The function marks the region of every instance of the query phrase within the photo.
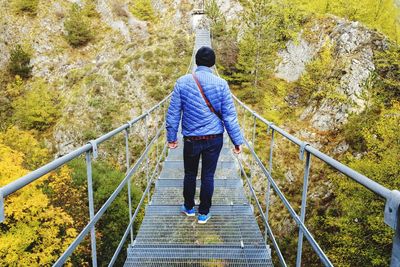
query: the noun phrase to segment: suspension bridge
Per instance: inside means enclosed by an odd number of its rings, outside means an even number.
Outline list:
[[[238,110],[253,121],[250,138],[245,139],[245,145],[249,153],[247,158],[232,155],[230,142],[226,135],[215,175],[215,188],[211,212],[213,217],[206,225],[198,225],[194,219],[181,214],[179,209],[183,202],[182,190],[183,184],[183,147],[168,151],[165,142],[165,111],[170,95],[140,116],[106,134],[30,173],[0,188],[0,221],[6,220],[4,211],[8,196],[76,158],[85,155],[86,162],[90,221],[54,264],[54,266],[63,266],[75,250],[88,235],[91,241],[92,266],[97,266],[96,225],[108,208],[126,186],[128,193],[129,221],[120,242],[108,264],[113,266],[127,242],[127,255],[124,266],[273,266],[272,255],[276,256],[276,262],[283,267],[288,265],[285,259],[269,223],[270,196],[273,191],[287,210],[299,229],[296,267],[301,265],[304,238],[308,242],[324,266],[334,266],[330,260],[318,244],[305,224],[306,209],[311,160],[314,157],[378,195],[386,202],[382,218],[394,231],[391,261],[391,267],[400,267],[400,192],[386,188],[319,151],[306,142],[302,141],[260,116],[232,94]],[[119,135],[124,135],[126,162],[126,175],[104,204],[95,213],[93,195],[92,158],[97,158],[101,144]],[[299,147],[299,160],[304,161],[304,171],[301,206],[300,213],[296,212],[274,179],[272,167],[274,144],[278,135]],[[270,138],[269,161],[266,167],[255,151],[254,144],[255,128],[258,123],[266,126]],[[141,123],[146,126],[144,151],[132,165],[129,144],[130,130]],[[258,167],[267,183],[264,205],[257,195],[245,166],[249,158]],[[133,210],[131,193],[132,177],[143,166],[146,170],[146,188],[135,210]],[[211,46],[210,30],[197,28],[193,54],[202,46]],[[162,120],[151,137],[148,130],[148,120],[155,114],[162,114]],[[140,210],[146,203],[145,216],[137,233],[134,237],[133,225],[138,216]],[[261,219],[264,231],[261,231],[255,216],[256,211]],[[155,168],[150,172],[149,161],[154,161]],[[195,67],[193,58],[188,71]],[[247,124],[241,123],[242,130]],[[197,187],[202,183],[198,180]]]

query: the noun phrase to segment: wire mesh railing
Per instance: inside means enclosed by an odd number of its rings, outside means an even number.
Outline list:
[[[313,147],[308,143],[300,140],[262,117],[243,103],[234,94],[233,97],[237,105],[238,110],[241,110],[239,121],[243,129],[248,129],[248,138],[244,132],[245,140],[245,145],[250,153],[250,158],[243,160],[243,156],[237,157],[241,172],[245,179],[265,227],[266,238],[270,239],[280,262],[281,266],[288,266],[283,256],[269,222],[271,187],[285,207],[296,224],[299,228],[296,261],[296,266],[301,267],[303,246],[303,240],[305,236],[313,250],[318,256],[321,262],[326,266],[334,266],[316,241],[305,224],[305,220],[307,203],[307,194],[309,186],[310,169],[312,156],[318,158],[325,164],[331,167],[338,172],[345,175],[382,198],[386,201],[384,213],[384,220],[386,224],[395,230],[391,258],[391,267],[400,266],[400,192],[396,190],[391,190],[385,187],[332,158]],[[303,172],[303,184],[301,200],[301,206],[299,215],[295,210],[282,191],[273,177],[273,154],[277,134],[299,147],[299,157],[301,161],[305,160]],[[255,151],[255,142],[256,128],[259,123],[266,126],[267,134],[270,135],[270,144],[267,168]],[[267,181],[267,187],[265,195],[265,210],[263,210],[252,184],[252,179],[254,164],[260,169]],[[249,116],[253,120],[249,122],[245,121]],[[246,166],[250,173],[249,177]]]

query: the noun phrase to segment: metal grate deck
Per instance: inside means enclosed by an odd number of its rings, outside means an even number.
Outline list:
[[[211,245],[203,246],[184,245],[176,246],[149,246],[135,245],[135,250],[128,250],[128,259],[124,266],[215,266],[268,266],[273,266],[271,262],[267,260],[270,256],[270,251],[261,246],[247,246],[243,247],[239,246],[215,246]]]
[[[182,161],[181,166],[182,167],[170,168],[163,168],[160,175],[159,179],[182,179],[184,176],[183,163]],[[239,172],[236,168],[217,168],[216,171],[215,175],[215,179],[240,179]],[[201,174],[201,167],[199,167],[198,176],[199,178]]]
[[[241,204],[247,204],[247,200],[241,188],[227,188],[215,187],[212,202],[215,205],[222,205]],[[166,187],[158,188],[154,194],[150,205],[175,205],[178,203],[183,203],[184,200],[183,195],[182,183],[180,187]],[[197,188],[196,193],[195,199],[195,203],[198,204],[199,200],[200,188]]]
[[[170,150],[168,156],[165,161],[159,178],[156,182],[152,198],[146,209],[144,219],[134,242],[128,247],[127,258],[124,266],[146,266],[150,267],[169,266],[173,267],[184,266],[214,266],[267,266],[272,267],[271,252],[262,235],[254,216],[253,209],[246,199],[238,168],[232,154],[229,139],[225,137],[224,144],[217,167],[214,183],[213,205],[210,211],[212,218],[204,225],[198,224],[195,217],[188,217],[180,213],[180,207],[183,202],[183,181],[184,173],[182,144],[177,150]],[[211,45],[209,32],[205,30],[197,30],[195,48],[205,45]],[[197,180],[196,203],[198,203],[198,199],[201,180]],[[201,175],[201,161],[198,174]]]

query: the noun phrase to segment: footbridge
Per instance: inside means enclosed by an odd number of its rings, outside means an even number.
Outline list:
[[[400,266],[400,192],[386,188],[328,156],[307,143],[290,134],[259,115],[233,95],[240,116],[239,120],[245,136],[245,153],[235,157],[231,151],[232,145],[226,135],[215,177],[215,189],[211,211],[213,217],[206,225],[198,225],[194,219],[180,214],[179,208],[182,203],[183,174],[182,145],[174,150],[167,150],[165,135],[165,114],[171,95],[166,98],[140,116],[79,148],[16,180],[0,189],[0,221],[7,220],[4,210],[7,205],[7,197],[76,158],[84,156],[86,160],[88,193],[90,220],[82,230],[54,264],[54,266],[61,266],[67,263],[74,251],[87,236],[91,239],[92,266],[97,266],[96,225],[110,206],[121,193],[127,191],[127,204],[129,208],[129,221],[113,256],[106,265],[113,266],[121,253],[126,251],[125,266],[271,266],[275,265],[288,266],[287,262],[271,227],[269,217],[272,191],[276,195],[276,199],[282,203],[299,230],[298,236],[292,238],[298,241],[296,266],[301,266],[303,242],[308,242],[323,266],[333,266],[331,261],[319,245],[305,224],[309,180],[311,160],[315,158],[380,196],[386,205],[381,217],[394,231],[391,266]],[[92,162],[101,152],[102,144],[114,138],[120,138],[124,142],[126,166],[126,175],[101,207],[95,211],[93,200],[93,181]],[[299,153],[299,160],[304,166],[301,209],[296,211],[275,181],[272,165],[278,135],[280,139],[288,141],[297,146]],[[132,177],[139,172],[143,172],[146,185],[138,205],[134,208],[132,204]],[[268,159],[265,163],[255,149],[255,138],[258,126],[263,128],[268,136]],[[138,128],[143,131],[142,152],[133,162],[132,155],[133,149],[131,145],[132,137],[131,132]],[[193,52],[203,45],[211,46],[210,32],[206,29],[197,29]],[[255,177],[259,180],[265,181],[266,186],[261,198],[254,188]],[[145,208],[143,220],[137,234],[132,228],[142,208]],[[193,60],[188,70],[193,70]],[[202,183],[198,180],[197,187]],[[258,167],[258,173],[253,172]]]

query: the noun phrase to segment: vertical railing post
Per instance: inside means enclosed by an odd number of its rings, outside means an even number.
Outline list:
[[[391,227],[394,231],[393,243],[392,248],[391,262],[390,267],[396,267],[400,266],[400,192],[397,190],[392,190],[389,196],[386,200],[384,215],[384,220],[387,225]]]
[[[245,112],[246,110],[243,106],[243,117],[242,122],[243,136],[245,139],[245,114],[246,116]]]
[[[94,216],[94,207],[93,192],[92,171],[91,152],[89,151],[87,152],[86,153],[86,158],[87,176],[88,190],[89,210],[90,220],[92,220]],[[91,229],[91,247],[92,261],[92,265],[93,267],[97,267],[97,257],[96,240],[96,236],[95,227],[94,225]]]
[[[149,113],[147,113],[145,117],[145,140],[146,144],[145,149],[147,150],[149,141],[149,136],[148,121]],[[146,154],[146,177],[147,185],[149,182],[149,152],[148,150]],[[150,202],[150,192],[148,195],[148,202]]]
[[[272,178],[272,171],[273,153],[274,141],[275,131],[276,130],[272,129],[271,134],[270,148],[269,155],[269,170],[268,168],[269,173],[271,176]],[[270,198],[271,184],[267,177],[267,181],[266,200],[265,199],[266,203],[265,217],[267,222],[268,222],[269,214]],[[265,239],[267,242],[268,238],[268,233],[269,232],[265,231]],[[267,131],[267,135],[268,134],[271,128],[271,125],[268,125]]]
[[[130,167],[130,160],[129,141],[129,130],[131,126],[131,124],[125,131],[125,142],[126,162],[126,175],[128,174]],[[131,187],[131,179],[129,179],[128,183],[127,181],[128,189],[128,197],[129,215],[129,223],[132,219],[132,214]],[[133,225],[130,230],[131,245],[132,243],[133,245]]]
[[[303,183],[302,201],[301,206],[300,219],[303,224],[305,220],[306,211],[308,185],[311,160],[311,156],[310,152],[306,151],[306,160],[304,172]],[[297,252],[296,267],[300,267],[301,265],[302,252],[303,242],[303,232],[301,228],[299,230],[298,247]],[[300,155],[300,159],[303,159],[305,147],[307,145],[306,143],[302,145]]]
[[[254,113],[253,114],[253,121],[252,138],[252,146],[255,153],[255,143],[256,125],[256,117]],[[251,157],[251,163],[250,178],[251,184],[252,184],[254,176],[253,171],[254,173],[254,168],[255,162],[254,157]]]
[[[163,115],[163,119],[165,122],[166,118],[166,107],[165,103],[162,104]]]
[[[2,191],[0,188],[0,222],[4,222],[5,218],[4,200],[4,196]]]

